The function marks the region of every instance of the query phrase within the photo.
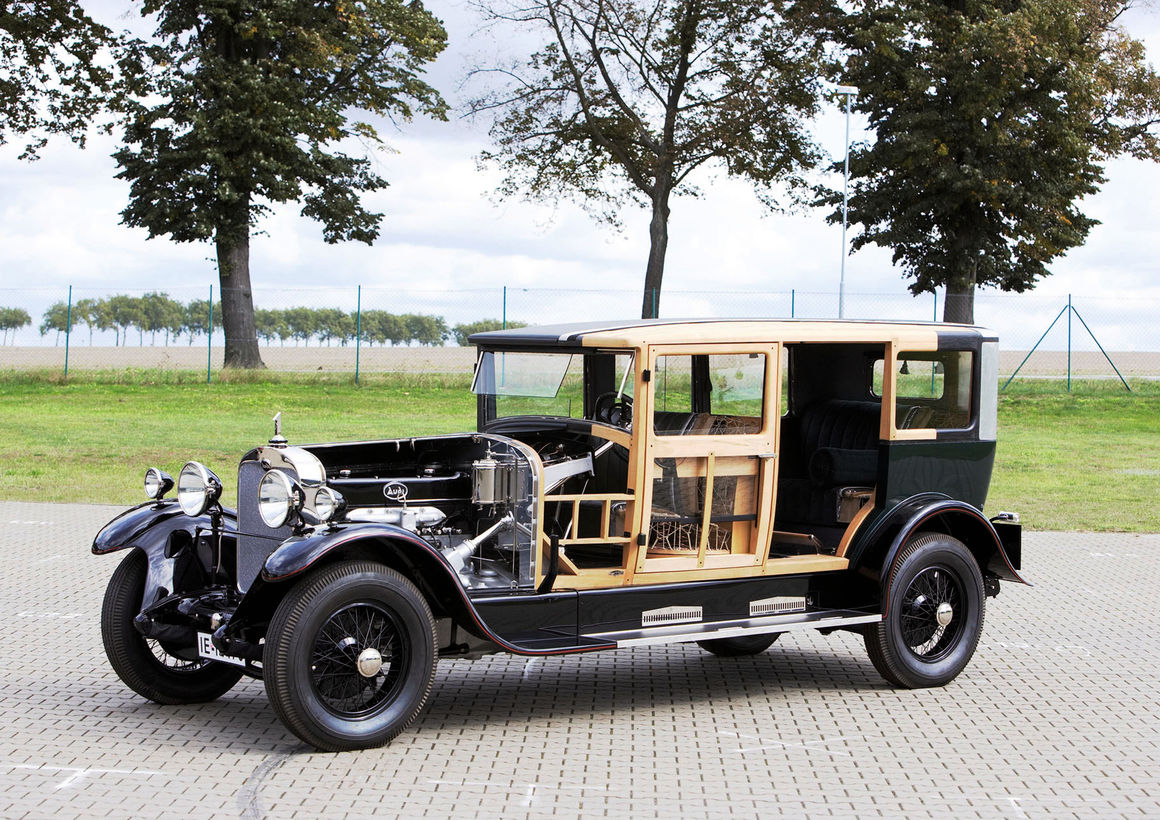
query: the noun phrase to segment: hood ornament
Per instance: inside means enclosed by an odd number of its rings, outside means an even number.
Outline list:
[[[277,412],[273,418],[274,426],[274,435],[268,442],[270,446],[278,448],[287,446],[287,439],[281,434],[281,412]]]

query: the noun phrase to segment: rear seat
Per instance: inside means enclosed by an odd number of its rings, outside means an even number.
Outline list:
[[[787,453],[779,483],[777,521],[805,523],[830,526],[838,524],[838,503],[841,489],[847,487],[872,487],[877,481],[881,404],[872,401],[828,400],[811,405],[801,414],[798,441],[782,439],[783,452],[791,448],[797,452]]]

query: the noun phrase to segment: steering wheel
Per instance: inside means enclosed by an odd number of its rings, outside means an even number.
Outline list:
[[[626,395],[622,395],[616,392],[606,392],[597,397],[594,404],[593,415],[596,420],[626,429],[632,421],[632,398]]]

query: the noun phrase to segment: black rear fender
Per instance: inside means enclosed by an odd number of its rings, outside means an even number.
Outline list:
[[[924,494],[909,499],[895,507],[863,535],[848,553],[852,568],[882,584],[882,595],[886,596],[885,584],[895,560],[904,545],[920,532],[937,532],[949,535],[963,542],[977,561],[984,576],[1030,585],[1019,573],[1018,524],[1003,523],[1004,533],[1002,538],[994,525],[977,508],[963,502],[932,494]]]

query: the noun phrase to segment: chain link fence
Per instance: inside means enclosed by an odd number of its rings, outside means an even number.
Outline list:
[[[628,318],[639,314],[640,290],[551,289],[505,287],[447,290],[352,287],[348,288],[255,288],[253,294],[261,355],[267,367],[275,371],[347,373],[396,372],[468,373],[475,358],[464,337],[475,330],[506,326]],[[222,367],[224,344],[217,287],[209,286],[150,289],[0,287],[0,368],[25,370],[151,368],[204,371],[209,379]],[[1125,299],[1079,294],[1069,297],[982,293],[976,295],[976,322],[997,332],[1004,352],[1001,369],[1007,377],[1022,365],[1020,376],[1096,378],[1160,378],[1160,299]],[[837,292],[795,291],[664,290],[659,301],[662,318],[702,317],[837,318],[840,307]],[[847,292],[842,300],[845,319],[941,320],[942,296]]]

